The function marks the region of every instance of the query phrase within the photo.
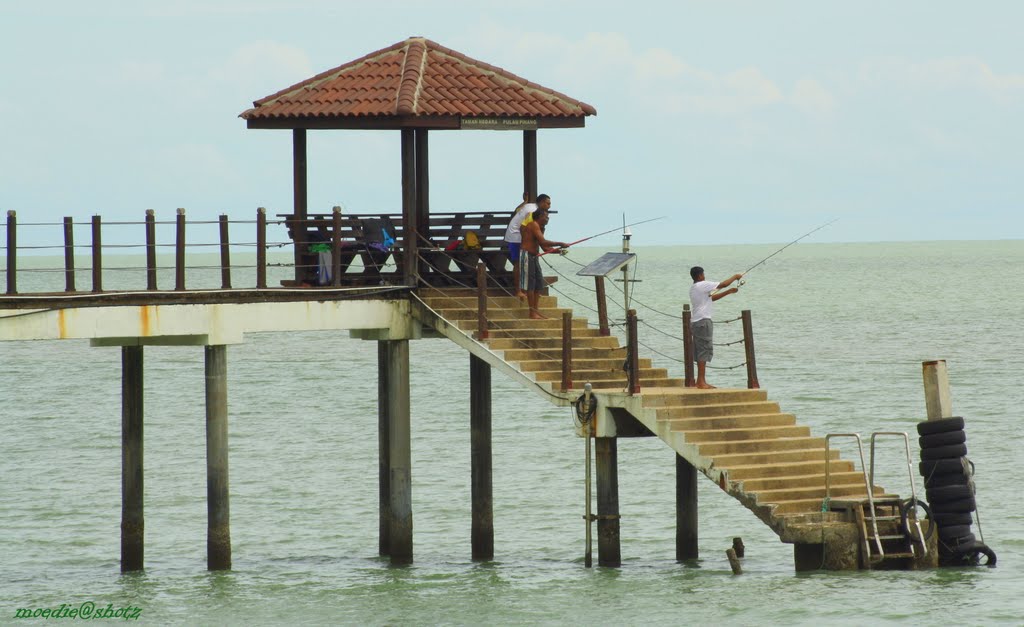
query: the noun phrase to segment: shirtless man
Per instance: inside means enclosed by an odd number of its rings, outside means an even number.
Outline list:
[[[738,286],[718,292],[742,278],[743,274],[735,274],[723,281],[706,280],[703,267],[695,266],[689,271],[694,284],[690,287],[690,298],[693,310],[691,321],[691,329],[694,347],[695,358],[698,368],[696,387],[700,389],[715,389],[706,380],[706,365],[713,357],[713,323],[711,319],[713,312],[713,302],[730,294],[738,293]]]
[[[540,266],[539,256],[542,248],[545,252],[558,248],[566,248],[569,244],[545,239],[543,230],[549,219],[548,209],[540,206],[533,213],[533,220],[528,224],[522,227],[522,242],[520,256],[520,282],[518,286],[519,290],[526,292],[529,309],[529,318],[534,319],[546,319],[540,313],[538,308],[540,291],[546,286]]]
[[[523,194],[524,201],[514,210],[512,218],[508,226],[504,239],[509,250],[509,258],[513,267],[513,280],[517,291],[516,296],[521,300],[526,300],[526,295],[520,288],[520,266],[519,262],[522,237],[521,232],[523,223],[528,220],[533,212],[540,207],[549,209],[551,204],[550,197],[546,194],[539,194],[535,203],[529,203],[528,194]]]

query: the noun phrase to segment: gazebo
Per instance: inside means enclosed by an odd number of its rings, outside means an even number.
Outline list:
[[[397,266],[396,281],[412,287],[421,283],[418,252],[428,238],[437,236],[456,237],[476,218],[457,213],[431,216],[429,201],[428,130],[507,130],[523,132],[524,193],[532,200],[537,196],[537,129],[584,127],[586,117],[597,113],[592,106],[420,37],[413,37],[321,73],[254,102],[254,106],[240,114],[250,129],[292,129],[294,197],[293,213],[285,215],[295,247],[295,281],[309,280],[310,243],[318,229],[321,234],[341,224],[329,214],[309,214],[307,203],[307,130],[324,129],[400,130],[401,139],[402,209],[393,222],[400,232],[393,253]],[[486,222],[481,231],[484,249],[496,254],[501,245],[500,236],[508,217],[507,213]],[[338,234],[328,231],[336,244],[343,235],[349,247],[362,235],[356,222]],[[497,257],[491,255],[489,265],[497,271]]]

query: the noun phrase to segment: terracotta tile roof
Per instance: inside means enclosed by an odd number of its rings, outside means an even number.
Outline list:
[[[254,102],[254,107],[243,112],[240,117],[247,120],[284,120],[298,118],[406,117],[453,116],[552,118],[580,118],[597,113],[594,107],[524,79],[502,69],[476,60],[424,38],[408,39],[322,73]]]

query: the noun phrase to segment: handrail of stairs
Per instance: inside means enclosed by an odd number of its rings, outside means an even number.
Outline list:
[[[912,459],[910,451],[908,434],[905,432],[897,432],[879,431],[871,434],[870,445],[870,469],[869,480],[871,485],[874,486],[875,453],[876,436],[894,436],[902,438],[904,446],[911,492],[911,507],[916,507],[917,501]],[[923,554],[927,556],[928,550],[920,524],[920,521],[915,515],[914,522],[917,532],[917,536],[923,549]]]
[[[870,516],[874,538],[880,557],[884,557],[884,552],[878,530],[872,484],[869,480],[864,455],[861,437],[858,433],[832,433],[825,436],[825,503],[830,502],[830,442],[832,438],[845,437],[854,438],[857,443],[866,492],[870,510]]]

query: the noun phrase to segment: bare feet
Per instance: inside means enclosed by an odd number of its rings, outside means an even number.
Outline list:
[[[531,311],[529,315],[530,320],[531,319],[538,320],[543,320],[548,319],[547,317],[542,315],[538,312],[534,311]]]
[[[527,300],[527,296],[525,292],[521,291],[517,291],[516,295],[516,299],[517,298],[522,301],[526,301]]]
[[[705,382],[706,383],[699,383],[695,386],[699,389],[717,389],[716,387]]]

